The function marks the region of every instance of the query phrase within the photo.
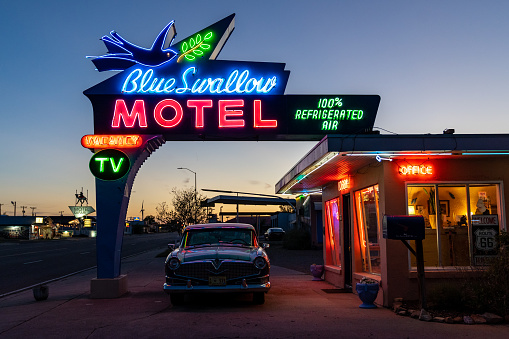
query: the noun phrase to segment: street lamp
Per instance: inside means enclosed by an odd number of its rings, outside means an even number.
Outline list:
[[[16,216],[16,203],[18,202],[12,201],[11,202],[11,203],[14,207],[14,216]]]
[[[197,222],[196,217],[197,193],[197,186],[196,179],[197,177],[196,172],[193,171],[188,168],[187,168],[180,167],[176,169],[182,170],[186,170],[192,172],[194,174],[195,182],[194,186],[195,194],[195,201],[194,216],[194,220],[195,224]]]

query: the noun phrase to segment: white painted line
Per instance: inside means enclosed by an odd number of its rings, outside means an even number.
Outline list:
[[[38,261],[33,261],[24,263],[24,265],[29,264],[40,262],[44,261],[42,260],[36,260]]]

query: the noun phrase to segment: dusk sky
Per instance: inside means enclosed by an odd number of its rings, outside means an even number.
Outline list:
[[[0,55],[0,82],[2,103],[0,126],[0,196],[1,214],[13,215],[12,201],[17,201],[17,215],[22,215],[20,206],[27,206],[25,214],[31,215],[30,207],[36,207],[37,215],[71,215],[68,205],[74,205],[74,192],[82,188],[89,193],[89,204],[95,207],[95,180],[88,168],[91,152],[80,145],[80,138],[86,134],[93,134],[93,114],[91,102],[83,95],[83,91],[112,76],[116,72],[97,72],[87,55],[101,55],[107,52],[100,38],[113,30],[139,46],[150,47],[155,37],[171,20],[175,20],[177,33],[176,42],[235,12],[235,29],[218,58],[224,60],[283,62],[291,73],[285,94],[379,94],[381,101],[375,125],[384,134],[441,133],[446,128],[454,128],[458,134],[508,133],[509,89],[509,1],[407,1],[328,1],[272,0],[136,1],[128,0],[48,1],[0,0],[0,22],[2,51]],[[185,166],[197,173],[198,190],[205,188],[274,194],[276,182],[314,146],[317,142],[168,142],[155,152],[142,167],[135,180],[128,216],[140,216],[141,205],[144,200],[145,215],[154,214],[158,202],[171,202],[170,189],[194,187],[194,174],[176,168]]]

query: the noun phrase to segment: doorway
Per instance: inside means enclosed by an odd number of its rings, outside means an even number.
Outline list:
[[[345,194],[342,199],[343,213],[343,231],[344,253],[344,266],[345,288],[352,288],[352,272],[351,255],[350,218],[350,194]]]

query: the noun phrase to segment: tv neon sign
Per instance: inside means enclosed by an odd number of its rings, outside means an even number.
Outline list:
[[[86,148],[89,148],[93,149],[98,148],[134,148],[142,146],[142,137],[139,135],[84,135],[81,140],[81,145]]]
[[[403,175],[432,175],[433,173],[433,167],[430,165],[408,165],[406,166],[400,166],[399,169],[399,173]]]
[[[129,158],[126,154],[119,150],[113,149],[106,149],[98,152],[93,155],[89,163],[89,168],[94,176],[102,180],[117,180],[125,176],[129,172],[131,165]]]

